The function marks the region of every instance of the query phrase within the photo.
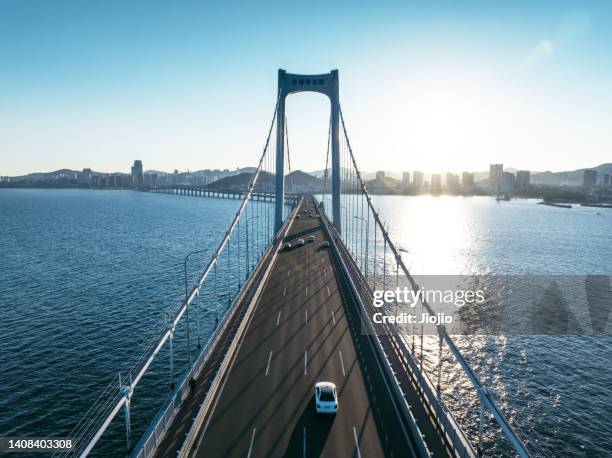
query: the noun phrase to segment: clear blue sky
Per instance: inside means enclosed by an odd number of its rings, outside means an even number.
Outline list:
[[[0,4],[0,175],[89,167],[102,171],[128,170],[133,159],[142,159],[147,170],[226,168],[254,165],[262,147],[275,100],[277,69],[315,73],[340,70],[341,102],[361,169],[485,170],[490,162],[501,162],[518,168],[564,170],[612,161],[612,7],[610,2],[519,1],[509,2],[343,2],[323,1],[291,2],[120,1],[2,0]],[[323,168],[329,107],[326,99],[314,93],[291,96],[287,107],[293,167],[311,170]]]

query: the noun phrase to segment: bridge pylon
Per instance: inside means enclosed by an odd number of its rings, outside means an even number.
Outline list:
[[[309,75],[291,74],[280,68],[278,74],[278,101],[276,131],[277,138],[276,147],[275,194],[275,231],[279,230],[283,223],[284,185],[285,102],[288,95],[299,92],[316,92],[324,94],[330,99],[331,119],[332,184],[332,216],[334,226],[339,233],[341,232],[340,199],[340,170],[339,129],[340,109],[339,100],[339,83],[338,70],[333,70],[328,74]]]

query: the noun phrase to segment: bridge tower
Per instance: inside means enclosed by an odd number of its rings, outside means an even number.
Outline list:
[[[288,95],[299,92],[317,92],[328,96],[330,100],[331,112],[332,192],[332,211],[333,223],[337,231],[341,233],[340,200],[340,164],[339,141],[339,85],[338,70],[332,70],[329,74],[311,75],[288,74],[285,70],[279,69],[278,74],[278,93],[276,158],[275,199],[275,230],[278,231],[282,225],[283,219],[284,191],[284,149],[285,127],[285,102]]]

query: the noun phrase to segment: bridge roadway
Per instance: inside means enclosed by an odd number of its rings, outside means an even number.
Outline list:
[[[352,456],[356,457],[411,456],[415,447],[412,439],[401,424],[387,387],[360,330],[359,318],[347,305],[328,249],[321,247],[323,236],[320,219],[308,217],[302,210],[316,212],[312,198],[306,198],[298,210],[299,217],[290,226],[286,239],[294,245],[293,249],[279,253],[236,355],[214,403],[195,442],[194,456],[209,457],[329,456],[333,457]],[[336,416],[316,416],[314,405],[314,384],[323,379],[337,384],[339,396],[339,410]],[[190,422],[184,422],[184,428],[178,427],[164,439],[157,456],[170,456],[174,458]],[[183,412],[183,417],[195,418],[199,403],[190,402],[190,412]],[[305,246],[294,246],[299,238],[306,240]],[[307,242],[309,235],[315,235],[316,242]]]

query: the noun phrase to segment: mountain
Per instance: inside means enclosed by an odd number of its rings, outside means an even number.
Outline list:
[[[292,172],[285,177],[285,186],[291,191],[296,192],[319,191],[323,188],[324,180],[311,175],[300,170],[297,170]],[[330,181],[327,185],[330,186]]]
[[[304,172],[297,170],[285,176],[285,189],[289,192],[319,192],[323,186],[322,180]],[[222,178],[208,185],[208,188],[222,190],[245,190],[252,177],[253,173],[239,173],[239,174]],[[274,189],[274,185],[275,175],[267,172],[261,172],[255,190],[266,190],[270,191]]]
[[[210,189],[241,191],[246,189],[253,175],[252,173],[243,172],[236,175],[228,176],[220,179],[206,186]],[[260,191],[265,190],[270,191],[274,189],[274,175],[267,172],[261,171],[255,190]]]
[[[531,175],[531,183],[550,186],[582,186],[585,170],[597,170],[597,183],[601,181],[604,174],[608,174],[612,175],[612,163],[605,163],[591,168],[584,168],[571,171],[553,172],[549,171],[541,172],[533,172]]]

